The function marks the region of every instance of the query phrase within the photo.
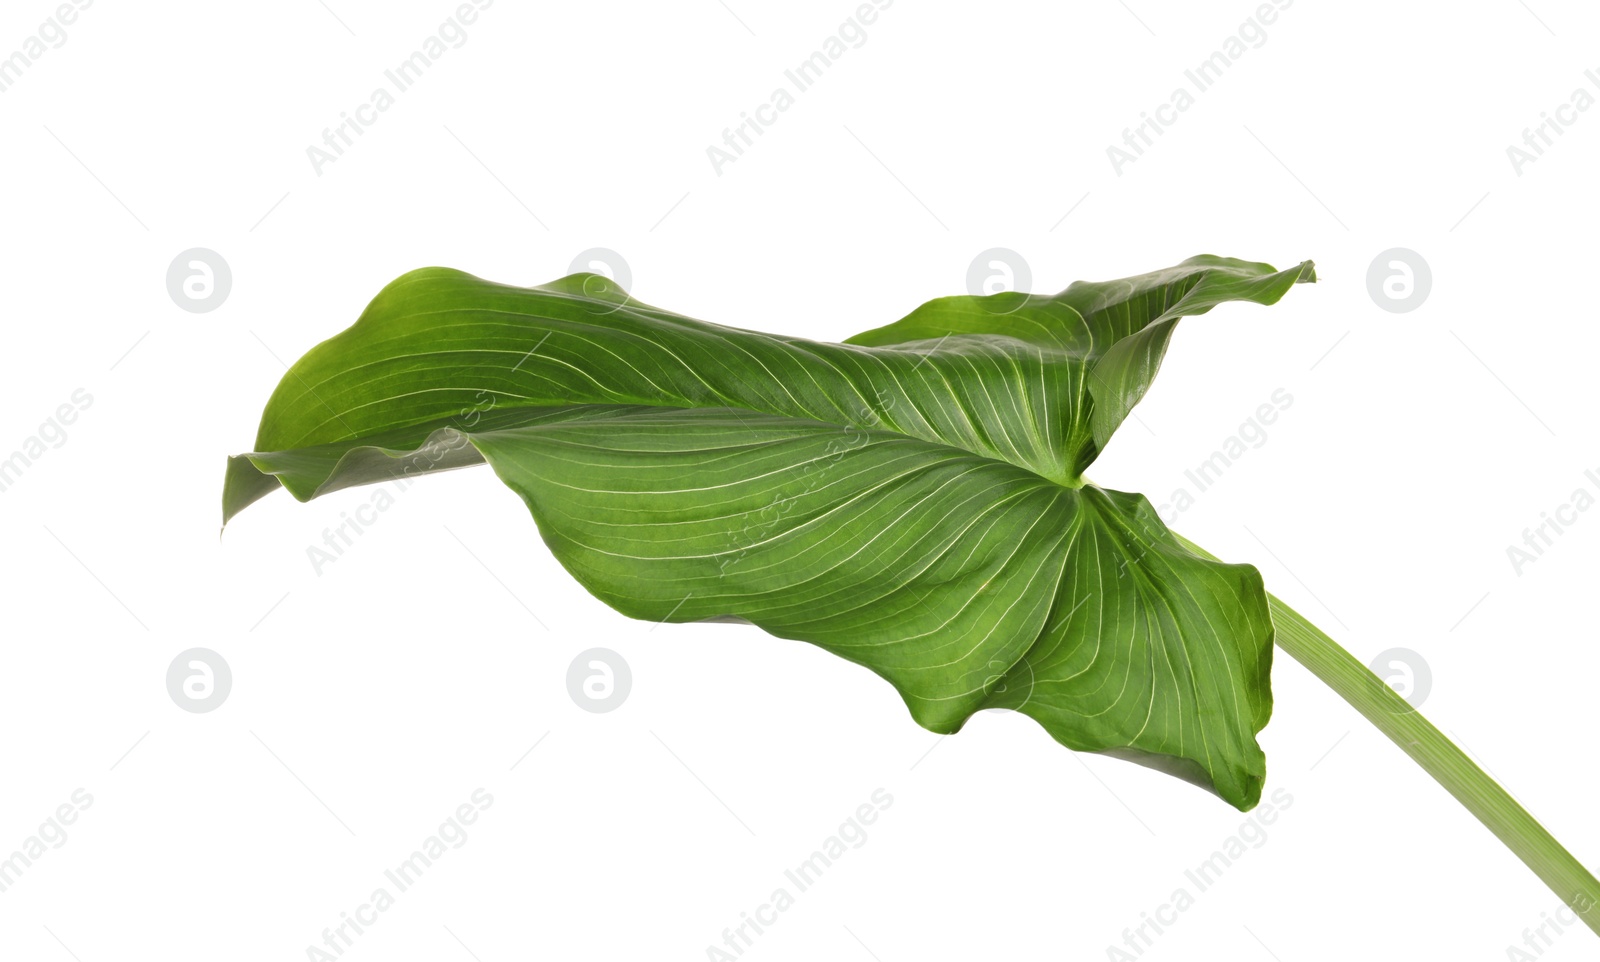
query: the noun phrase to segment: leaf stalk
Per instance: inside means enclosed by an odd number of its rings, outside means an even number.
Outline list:
[[[1560,844],[1532,815],[1476,763],[1397,692],[1320,629],[1280,599],[1268,593],[1277,646],[1318,677],[1405,752],[1510,849],[1595,933],[1600,935],[1600,881]],[[1179,535],[1179,541],[1201,556],[1217,560],[1208,552]]]

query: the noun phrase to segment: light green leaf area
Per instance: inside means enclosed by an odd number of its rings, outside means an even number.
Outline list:
[[[1309,262],[1281,273],[1264,264],[1202,256],[1165,271],[1108,283],[1077,283],[1055,297],[1018,294],[936,299],[899,321],[837,345],[713,325],[640,304],[602,277],[582,273],[536,289],[501,286],[445,268],[413,271],[387,286],[352,328],[309,351],[285,376],[264,411],[255,452],[230,459],[224,490],[224,521],[280,485],[302,500],[351,485],[485,462],[525,501],[554,556],[593,594],[629,617],[654,620],[742,619],[778,636],[806,641],[873,670],[895,687],[920,725],[953,733],[978,709],[1004,706],[1030,715],[1063,745],[1132,759],[1203,785],[1242,809],[1259,800],[1266,764],[1255,737],[1269,717],[1272,626],[1258,572],[1196,556],[1175,539],[1142,496],[1099,489],[1081,476],[1155,376],[1175,321],[1234,299],[1273,304],[1295,282],[1315,279]]]

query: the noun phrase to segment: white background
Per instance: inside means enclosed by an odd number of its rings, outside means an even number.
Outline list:
[[[744,959],[1099,959],[1248,819],[1213,797],[1147,769],[1059,748],[1026,717],[988,712],[946,741],[916,727],[888,686],[861,668],[747,627],[631,623],[584,594],[549,556],[519,500],[480,467],[419,482],[320,576],[305,551],[373,492],[357,488],[304,506],[275,493],[217,536],[223,456],[245,450],[284,362],[346,326],[384,282],[418,265],[447,264],[504,282],[544,283],[594,245],[622,252],[641,300],[722,323],[833,340],[890,321],[929,297],[962,292],[973,255],[999,245],[1026,257],[1038,291],[1164,267],[1200,251],[1289,264],[1315,257],[1323,280],[1269,309],[1237,304],[1183,324],[1153,391],[1091,473],[1101,485],[1148,492],[1158,504],[1279,387],[1294,404],[1174,526],[1225,558],[1259,564],[1270,586],[1365,660],[1394,645],[1421,652],[1434,674],[1425,708],[1591,866],[1600,862],[1592,769],[1600,511],[1590,511],[1520,576],[1505,553],[1597,470],[1593,282],[1600,108],[1585,113],[1519,177],[1505,151],[1600,69],[1600,13],[1556,0],[1470,4],[1295,3],[1137,162],[1115,173],[1106,153],[1254,12],[1254,2],[897,3],[736,162],[716,175],[705,151],[848,18],[855,3],[496,4],[336,162],[316,174],[306,152],[455,10],[452,2],[298,1],[267,5],[96,3],[0,97],[0,250],[5,268],[0,458],[19,448],[80,387],[94,403],[0,498],[5,584],[0,709],[0,855],[19,845],[81,786],[94,803],[0,898],[6,959],[301,959],[479,786],[495,799],[468,834],[343,953],[345,959],[700,959],[879,787],[894,804],[744,955]],[[1500,959],[1558,900],[1423,773],[1298,665],[1278,658],[1267,786],[1295,799],[1254,848],[1145,952],[1145,959]],[[610,715],[580,711],[565,690],[568,662],[591,646],[613,647],[632,665],[633,694]],[[233,667],[232,696],[208,715],[180,711],[164,687],[168,662],[194,645],[217,649]],[[213,248],[232,265],[232,295],[211,314],[180,311],[164,287],[169,262],[190,247]],[[1389,314],[1369,297],[1365,274],[1376,253],[1399,245],[1427,258],[1434,288],[1419,310]],[[55,6],[16,0],[0,11],[0,57],[21,48]],[[1574,929],[1543,957],[1593,958],[1595,936]]]

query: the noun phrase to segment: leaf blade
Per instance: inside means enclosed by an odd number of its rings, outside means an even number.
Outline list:
[[[1054,297],[944,298],[841,346],[721,327],[643,305],[595,275],[575,275],[539,288],[509,288],[443,268],[411,272],[384,289],[352,328],[309,351],[283,379],[264,412],[256,451],[230,459],[224,487],[225,520],[278,485],[303,501],[344,487],[487,462],[524,500],[556,558],[590,591],[628,616],[672,621],[737,618],[861,663],[891,682],[920,725],[950,733],[984,706],[1023,710],[1066,746],[1126,757],[1202,784],[1243,809],[1258,800],[1266,766],[1255,737],[1270,715],[1271,624],[1257,572],[1196,557],[1176,541],[1144,498],[1088,486],[1080,474],[1154,377],[1174,322],[1230,300],[1275,301],[1293,283],[1314,278],[1309,262],[1282,273],[1262,264],[1201,256],[1167,270],[1104,284],[1076,284]]]

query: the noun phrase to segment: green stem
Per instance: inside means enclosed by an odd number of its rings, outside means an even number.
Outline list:
[[[1275,596],[1268,596],[1278,646],[1334,690],[1412,758],[1525,863],[1592,930],[1600,935],[1600,882],[1495,781],[1393,689],[1318,628]],[[1203,557],[1216,558],[1179,536],[1180,541]]]

